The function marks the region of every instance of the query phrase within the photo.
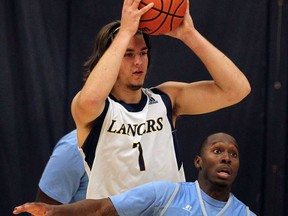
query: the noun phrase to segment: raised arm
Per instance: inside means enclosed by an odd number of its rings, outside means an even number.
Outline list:
[[[195,28],[189,12],[189,6],[188,6],[184,20],[180,26],[172,32],[168,33],[167,35],[179,39],[183,42],[196,54],[206,67],[213,80],[202,81],[191,83],[168,82],[161,85],[158,87],[169,94],[172,100],[175,116],[186,114],[197,114],[211,112],[238,103],[250,93],[250,85],[246,77],[232,61],[202,36]]]
[[[120,29],[109,47],[100,59],[90,74],[85,84],[82,89],[74,98],[72,104],[72,114],[78,130],[78,135],[79,147],[83,144],[85,138],[90,130],[90,123],[96,119],[102,112],[104,108],[105,102],[117,79],[122,60],[130,40],[134,36],[138,29],[139,22],[141,15],[151,8],[153,4],[148,5],[139,10],[138,7],[140,0],[124,0],[122,11],[121,24]]]

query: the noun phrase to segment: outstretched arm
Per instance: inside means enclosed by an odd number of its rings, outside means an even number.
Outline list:
[[[13,214],[19,214],[24,212],[28,212],[34,216],[80,216],[78,215],[85,216],[118,216],[118,214],[112,203],[109,198],[104,198],[106,199],[94,200],[88,199],[77,202],[72,204],[56,205],[50,205],[43,203],[36,202],[28,203],[19,206],[14,209]]]
[[[38,187],[38,188],[35,201],[38,202],[43,202],[48,204],[57,205],[63,204],[62,203],[58,201],[47,195],[47,194],[42,191],[40,187]]]
[[[184,43],[196,54],[206,67],[213,80],[202,81],[191,83],[182,83],[170,82],[160,85],[159,88],[168,93],[172,100],[175,115],[207,113],[213,111],[238,103],[250,93],[250,85],[246,77],[232,61],[208,41],[195,29],[192,18],[189,11],[189,1],[188,3],[188,7],[183,21],[180,26],[173,31],[166,34],[180,40]]]

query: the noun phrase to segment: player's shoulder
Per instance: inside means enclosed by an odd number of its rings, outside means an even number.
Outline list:
[[[188,190],[188,191],[193,189],[194,187],[195,189],[195,182],[180,182],[162,181],[157,181],[150,183],[150,184],[159,191],[174,191],[175,189],[180,190]]]
[[[232,194],[233,198],[233,209],[236,211],[243,212],[243,213],[247,211],[247,207],[248,208],[250,207],[248,206]],[[250,213],[250,216],[256,216],[256,214],[249,209]]]
[[[196,185],[195,182],[180,182],[178,183],[179,185],[179,190],[184,191],[191,191],[189,192],[194,191],[195,193],[196,189]]]
[[[77,147],[78,149],[77,134],[76,130],[74,130],[61,137],[60,139],[55,146],[56,147],[57,147],[61,146],[66,145],[70,147],[76,148]]]
[[[169,190],[175,188],[177,183],[169,181],[153,181],[142,185],[141,187],[148,189],[147,188],[153,189],[152,188],[155,190],[160,191],[164,191]]]
[[[186,187],[190,187],[195,186],[195,182],[179,182],[179,184]]]
[[[153,87],[149,88],[143,88],[144,93],[146,93],[146,95],[151,95],[155,94],[160,95],[166,95],[166,93],[159,88],[157,87]]]
[[[161,89],[157,87],[153,87],[151,88],[142,90],[146,93],[145,94],[149,97],[149,104],[154,104],[158,102],[154,99],[156,98],[160,99],[160,97],[163,102],[164,102],[167,107],[171,107],[172,106],[169,94],[165,91],[164,91]]]
[[[55,152],[62,152],[62,154],[66,154],[67,152],[70,154],[74,155],[78,155],[79,153],[78,145],[77,136],[76,130],[73,130],[61,138],[56,144],[53,150],[53,154],[55,154]]]
[[[77,141],[77,132],[75,128],[74,130],[73,130],[70,132],[66,134],[61,138],[60,138],[59,142],[72,141]]]

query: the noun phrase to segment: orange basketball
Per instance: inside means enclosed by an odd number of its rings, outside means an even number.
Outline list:
[[[139,9],[147,5],[151,2],[154,2],[154,6],[144,14],[142,16],[140,20],[139,27],[144,33],[152,35],[156,35],[163,34],[175,29],[182,21],[186,11],[187,5],[187,0],[141,0],[139,7]]]

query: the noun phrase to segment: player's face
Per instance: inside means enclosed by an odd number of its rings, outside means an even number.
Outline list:
[[[122,61],[117,81],[119,85],[124,85],[130,89],[133,90],[137,90],[141,88],[143,86],[147,71],[148,65],[148,49],[145,43],[143,36],[140,34],[136,34],[130,41],[127,49]]]
[[[216,136],[208,139],[208,144],[204,148],[201,157],[201,169],[202,175],[207,181],[207,183],[211,183],[218,186],[231,186],[237,175],[240,163],[239,160],[239,155],[238,146],[231,140],[226,137]]]

